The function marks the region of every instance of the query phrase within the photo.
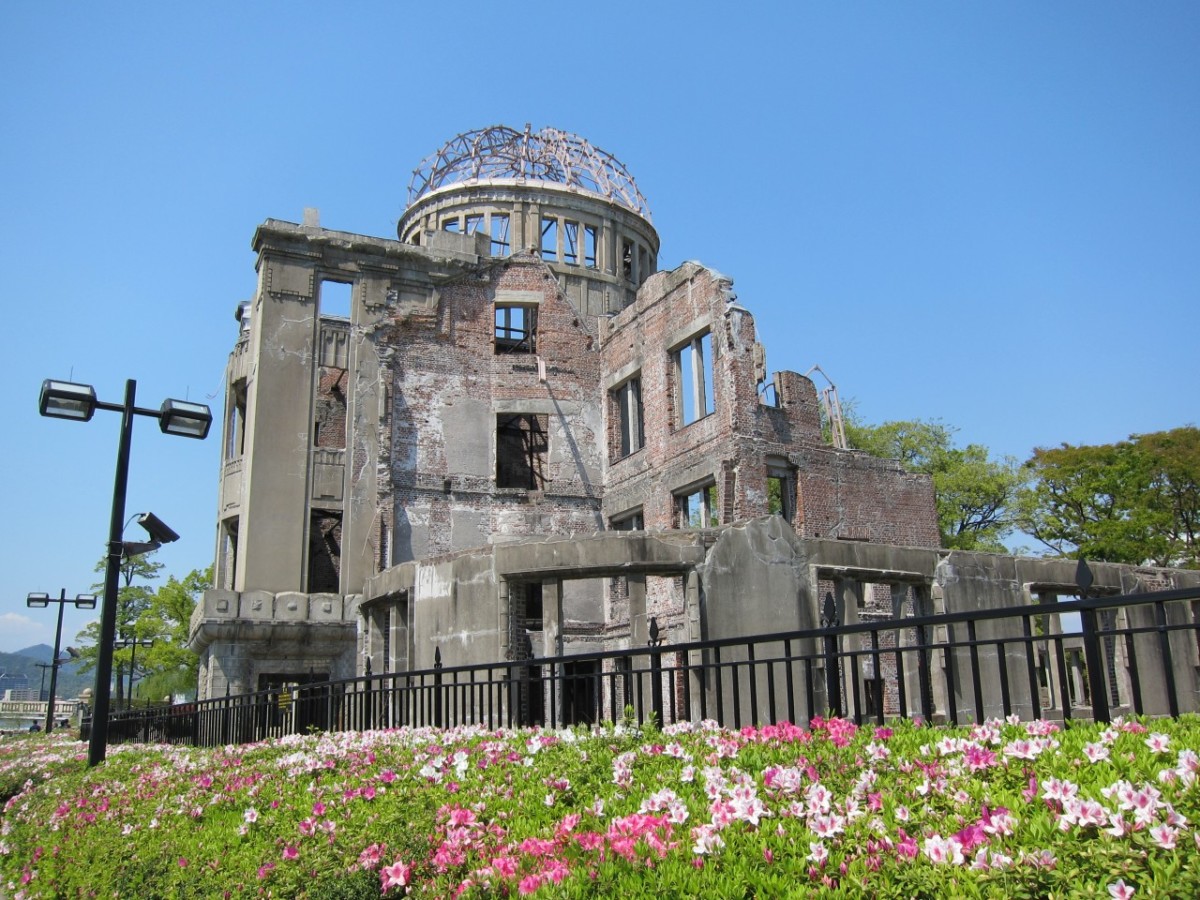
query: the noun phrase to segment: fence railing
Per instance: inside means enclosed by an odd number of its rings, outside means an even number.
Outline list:
[[[443,666],[439,649],[434,668],[307,684],[164,707],[117,712],[110,717],[109,740],[214,745],[251,742],[308,731],[478,724],[491,728],[537,725],[548,727],[654,717],[659,722],[712,719],[729,728],[786,721],[803,724],[829,712],[861,723],[905,717],[961,724],[999,717],[1109,720],[1116,712],[1174,716],[1200,708],[1200,588],[957,613],[889,618],[845,624],[830,594],[824,600],[820,628],[671,645],[664,643],[653,619],[647,647],[573,655],[458,666]]]

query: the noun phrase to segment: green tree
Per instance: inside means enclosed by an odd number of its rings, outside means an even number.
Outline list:
[[[1018,525],[1055,553],[1111,562],[1197,567],[1200,563],[1197,533],[1200,522],[1200,430],[1189,426],[1162,432],[1131,436],[1128,440],[1110,444],[1037,448],[1025,466],[1033,481],[1020,495]]]
[[[138,654],[137,667],[146,673],[137,687],[138,697],[156,700],[172,695],[194,693],[197,683],[198,656],[187,647],[190,620],[199,598],[212,584],[212,566],[204,570],[193,570],[180,581],[172,577],[155,593],[149,608],[140,621],[140,631],[155,643]]]
[[[155,591],[146,583],[157,579],[164,564],[153,559],[153,552],[124,558],[120,567],[116,617],[116,637],[137,638],[137,624],[150,605]],[[93,671],[97,661],[99,637],[99,621],[92,621],[76,636],[80,644],[81,672]],[[114,650],[113,669],[116,680],[114,708],[119,708],[123,703],[125,692],[125,680],[133,654],[132,649]],[[102,557],[93,570],[104,574],[107,569],[107,559]],[[98,595],[103,595],[105,584],[101,581],[91,586]]]
[[[971,444],[961,448],[954,445],[954,429],[935,421],[911,420],[891,421],[868,426],[852,418],[846,423],[847,440],[852,448],[866,451],[875,456],[899,460],[908,471],[930,475],[934,486],[942,545],[947,548],[991,552],[1007,552],[1002,539],[1014,530],[1014,502],[1025,477],[1015,458],[992,459],[984,445]]]

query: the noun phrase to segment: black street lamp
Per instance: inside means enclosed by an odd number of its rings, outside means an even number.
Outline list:
[[[133,684],[135,676],[136,651],[139,646],[147,648],[153,646],[154,640],[149,638],[143,639],[123,637],[114,642],[114,649],[121,649],[132,648],[131,656],[128,693],[126,699],[126,710],[130,709],[132,705]]]
[[[72,600],[67,599],[65,588],[60,591],[60,598],[53,598],[45,593],[31,593],[27,595],[27,606],[31,608],[45,608],[51,603],[58,603],[58,613],[55,639],[51,664],[50,691],[47,707],[45,726],[45,733],[50,733],[53,727],[58,667],[62,664],[59,658],[64,607],[67,602],[72,603],[79,609],[94,609],[96,604],[96,596],[88,594],[80,594]]]
[[[94,766],[105,760],[110,706],[113,644],[115,639],[117,603],[121,560],[127,553],[122,541],[133,417],[139,415],[157,418],[164,433],[201,439],[206,437],[212,422],[211,410],[205,405],[167,399],[158,410],[135,407],[136,380],[127,379],[123,404],[98,401],[93,386],[47,379],[43,382],[39,399],[40,415],[89,422],[96,409],[121,412],[122,416],[110,524],[105,583],[99,635],[88,765]],[[148,515],[139,520],[154,542],[162,543],[178,537],[156,518]]]

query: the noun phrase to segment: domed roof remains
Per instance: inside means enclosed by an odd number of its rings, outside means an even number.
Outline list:
[[[630,173],[614,156],[594,146],[578,135],[552,128],[545,128],[534,134],[527,123],[524,133],[503,125],[463,133],[450,140],[415,169],[409,187],[409,206],[425,195],[447,185],[505,179],[548,182],[581,189],[628,208],[649,221],[649,206]]]

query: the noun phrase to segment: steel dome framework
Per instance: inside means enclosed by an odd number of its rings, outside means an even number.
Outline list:
[[[445,186],[481,181],[509,179],[559,184],[593,193],[633,211],[649,221],[649,208],[633,177],[619,160],[577,135],[554,128],[545,128],[533,134],[528,123],[523,133],[502,124],[459,134],[426,159],[414,170],[408,191],[409,207],[424,196]]]

